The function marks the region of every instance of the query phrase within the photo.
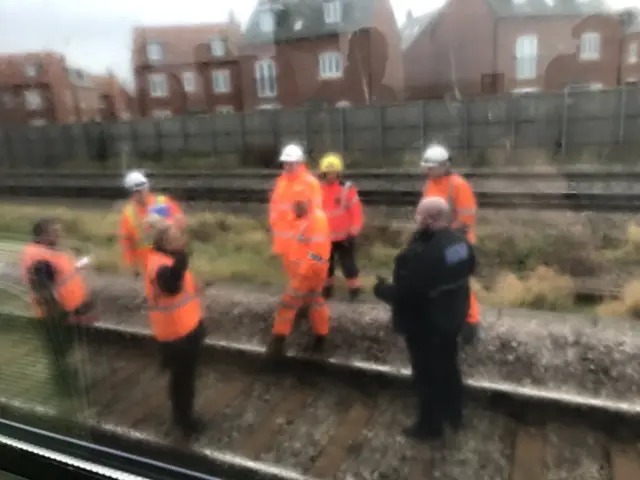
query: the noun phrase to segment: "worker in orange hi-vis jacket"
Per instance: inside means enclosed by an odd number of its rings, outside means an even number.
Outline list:
[[[340,155],[335,153],[329,153],[320,158],[320,170],[323,199],[323,208],[329,223],[332,245],[328,276],[323,293],[325,298],[329,298],[333,295],[334,283],[335,263],[339,261],[348,287],[351,300],[355,300],[359,296],[361,289],[358,267],[356,261],[356,240],[363,226],[363,211],[356,186],[350,182],[343,182],[344,162]]]
[[[329,313],[322,294],[328,273],[331,242],[327,216],[314,202],[310,191],[301,185],[289,193],[293,214],[296,219],[295,228],[295,236],[284,253],[288,267],[289,279],[276,311],[272,332],[272,338],[268,347],[268,354],[273,357],[278,357],[284,353],[285,340],[291,332],[297,311],[305,305],[309,305],[309,317],[315,336],[310,349],[316,353],[323,349],[329,330]]]
[[[308,169],[306,163],[306,156],[303,149],[299,144],[292,143],[286,145],[281,152],[279,160],[283,167],[282,173],[278,178],[271,193],[268,216],[272,237],[272,252],[281,258],[285,273],[289,274],[290,269],[287,263],[285,253],[294,240],[296,220],[293,210],[292,192],[299,187],[308,192],[314,208],[322,209],[322,195],[319,181]]]
[[[160,219],[169,220],[179,227],[185,227],[185,219],[183,211],[175,201],[166,195],[158,195],[150,192],[150,184],[148,179],[142,172],[135,170],[127,173],[124,178],[124,186],[131,196],[123,208],[120,225],[120,241],[122,256],[124,263],[133,270],[136,277],[145,272],[148,258],[151,251],[154,231],[153,225]]]
[[[444,199],[449,203],[451,214],[451,227],[463,234],[473,246],[476,241],[476,234],[475,230],[477,213],[477,202],[471,186],[468,181],[458,174],[452,171],[451,164],[451,155],[448,149],[438,144],[432,144],[425,149],[422,157],[421,166],[425,167],[428,177],[423,192],[423,197],[431,197],[436,196]],[[471,291],[469,312],[462,336],[464,343],[471,343],[477,335],[477,328],[480,318],[480,306],[475,294]]]

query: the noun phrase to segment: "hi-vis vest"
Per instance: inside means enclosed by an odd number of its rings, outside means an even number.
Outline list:
[[[362,214],[360,209],[352,216],[352,208],[360,201],[351,181],[344,184],[322,184],[323,204],[323,208],[328,220],[329,224],[331,240],[334,242],[343,240],[349,236],[358,234],[362,224]]]
[[[146,218],[141,218],[137,213],[136,206],[130,201],[125,207],[124,213],[129,220],[130,224],[133,225],[136,232],[136,237],[134,240],[134,249],[150,248],[153,242],[152,234],[153,234],[152,230],[145,222]],[[147,212],[155,206],[168,206],[168,201],[165,195],[153,195],[147,207]]]
[[[182,290],[178,295],[172,296],[167,295],[160,290],[155,282],[158,269],[164,266],[169,266],[173,263],[173,259],[167,255],[153,250],[150,255],[145,276],[145,288],[149,311],[149,319],[152,332],[156,339],[160,341],[169,341],[176,340],[185,336],[191,332],[198,326],[202,315],[200,299],[198,297],[197,286],[194,278],[190,271],[186,271]]]
[[[31,290],[29,279],[29,270],[37,261],[47,261],[53,266],[55,273],[55,279],[53,287],[53,294],[60,306],[67,312],[72,312],[79,308],[88,298],[87,289],[79,270],[75,267],[75,260],[72,255],[35,243],[29,243],[24,247],[22,259],[22,269],[23,279]],[[31,299],[37,318],[42,318],[46,315],[40,305],[40,301],[36,295],[32,294]]]

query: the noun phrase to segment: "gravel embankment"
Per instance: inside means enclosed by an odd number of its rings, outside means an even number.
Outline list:
[[[631,321],[602,319],[597,323],[585,316],[521,310],[498,310],[484,308],[482,322],[482,336],[474,346],[466,349],[463,354],[464,373],[468,379],[511,382],[515,384],[542,387],[565,392],[636,403],[640,397],[640,323]],[[386,364],[398,367],[408,367],[402,339],[390,331],[388,308],[379,304],[352,304],[332,302],[330,306],[332,317],[332,331],[326,354],[338,358]],[[206,319],[210,335],[216,339],[262,345],[268,340],[277,296],[241,288],[221,286],[206,291]],[[134,281],[126,278],[101,275],[92,279],[99,301],[103,322],[146,327],[146,320],[141,301],[140,290]],[[308,322],[302,322],[301,327],[288,341],[289,350],[296,351],[304,349],[309,339]]]

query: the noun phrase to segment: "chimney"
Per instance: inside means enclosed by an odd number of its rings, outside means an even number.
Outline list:
[[[406,13],[406,22],[411,22],[414,18],[413,14],[411,10],[412,9],[408,9]]]

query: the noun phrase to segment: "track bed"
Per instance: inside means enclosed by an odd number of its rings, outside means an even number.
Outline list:
[[[168,433],[167,380],[159,365],[156,348],[148,341],[128,342],[125,338],[104,340],[96,333],[87,344],[87,371],[93,385],[86,399],[84,420],[112,429],[117,427],[121,436],[143,436],[182,450],[197,451],[206,456],[214,452],[230,452],[246,460],[275,465],[283,478],[365,479],[538,480],[564,479],[589,480],[640,480],[640,448],[637,422],[625,431],[598,428],[599,423],[552,415],[545,409],[526,412],[502,408],[500,402],[473,398],[467,407],[465,427],[456,437],[449,435],[445,445],[420,445],[405,439],[399,431],[412,420],[413,403],[406,385],[385,383],[359,375],[336,375],[286,366],[276,370],[267,367],[258,356],[248,360],[207,348],[199,377],[197,402],[199,412],[208,422],[208,431],[190,448]],[[38,345],[34,339],[17,342],[8,340],[10,332],[3,332],[2,371],[4,378],[44,374],[47,365],[29,360],[37,353]],[[34,388],[15,384],[13,389],[3,387],[3,396],[37,402]]]

